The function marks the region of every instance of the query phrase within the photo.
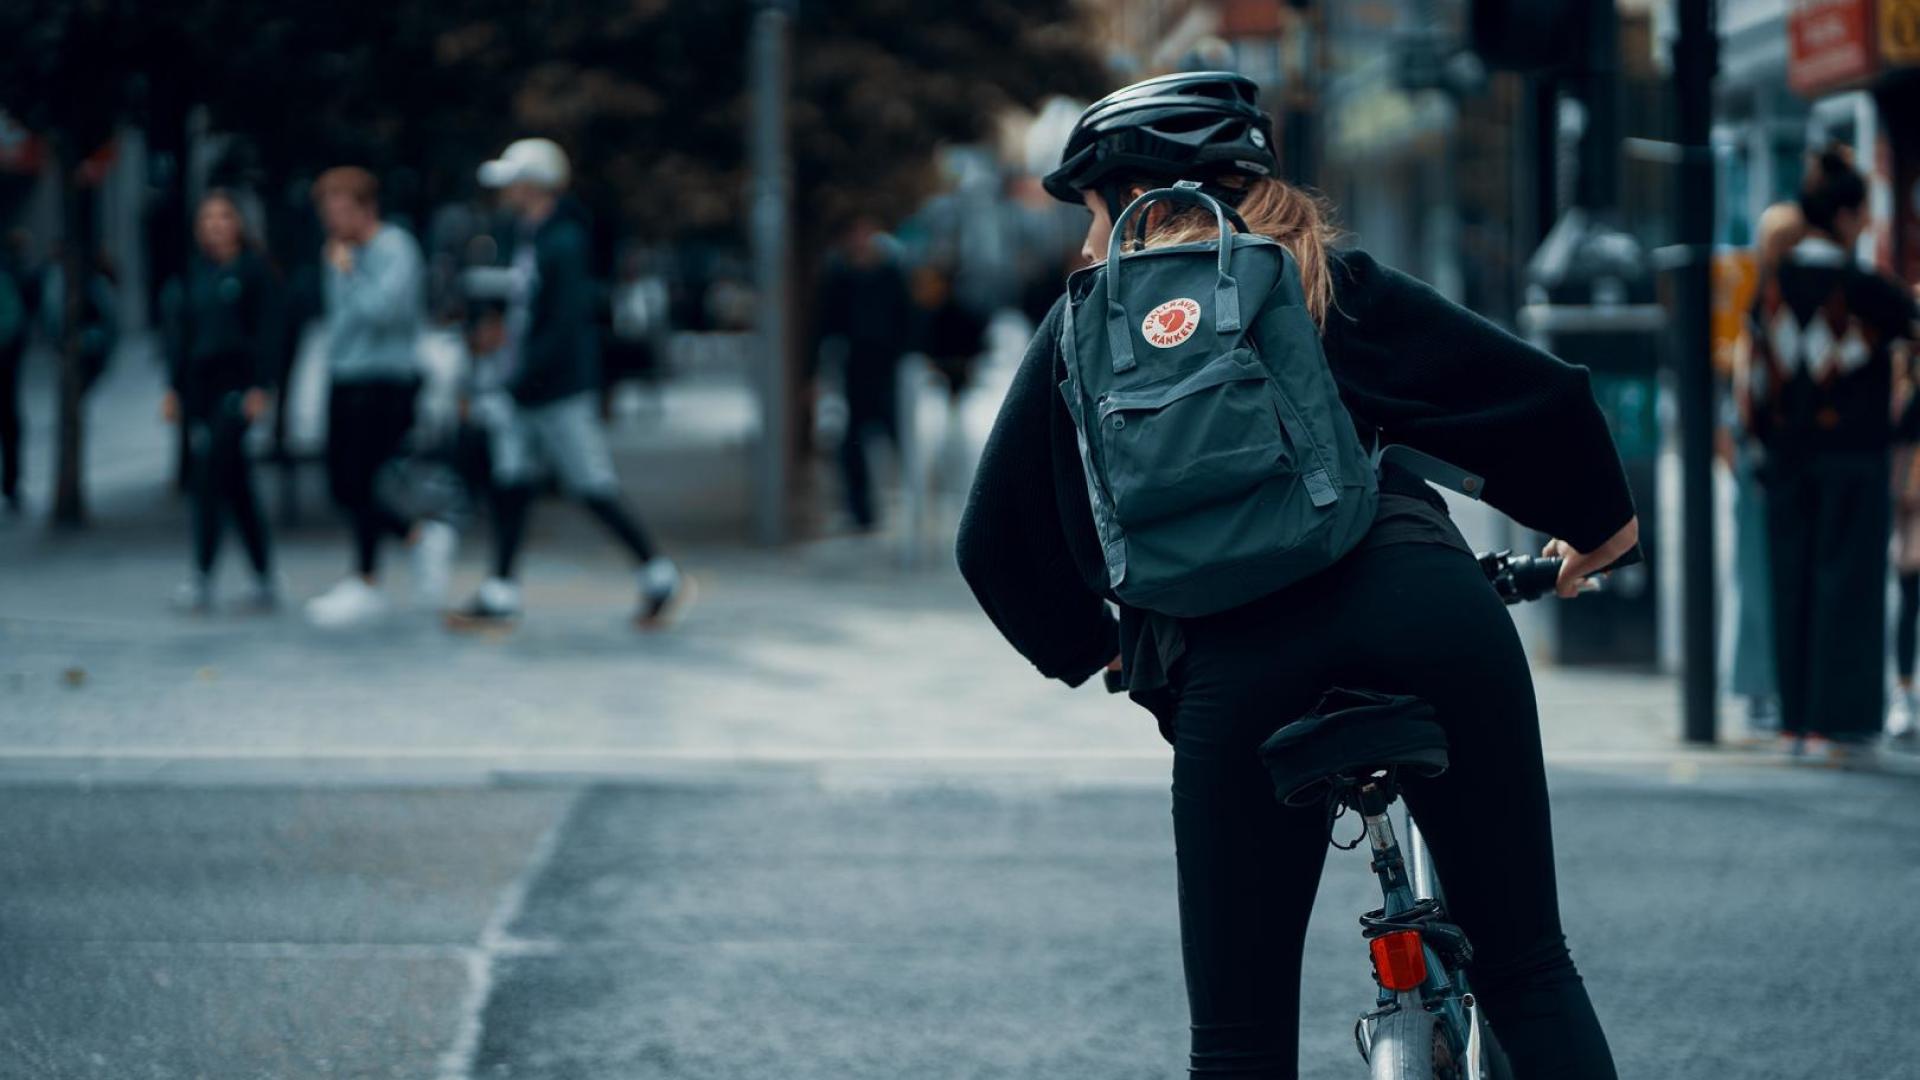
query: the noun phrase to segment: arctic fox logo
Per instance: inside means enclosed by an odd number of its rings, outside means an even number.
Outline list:
[[[1172,348],[1188,340],[1198,326],[1201,310],[1198,302],[1189,298],[1175,298],[1153,308],[1142,322],[1141,333],[1148,343],[1158,348]]]

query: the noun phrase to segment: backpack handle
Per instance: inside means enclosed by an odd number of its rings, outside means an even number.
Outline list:
[[[1113,372],[1118,375],[1137,367],[1131,342],[1132,330],[1129,318],[1119,298],[1118,280],[1122,261],[1122,248],[1127,224],[1138,216],[1143,237],[1145,229],[1144,211],[1152,204],[1164,201],[1189,203],[1213,210],[1218,230],[1218,275],[1214,300],[1216,334],[1234,333],[1241,329],[1239,288],[1230,272],[1233,234],[1228,221],[1245,231],[1245,221],[1235,212],[1202,191],[1197,181],[1182,180],[1171,187],[1146,191],[1126,207],[1115,222],[1110,236],[1107,260],[1108,334]]]

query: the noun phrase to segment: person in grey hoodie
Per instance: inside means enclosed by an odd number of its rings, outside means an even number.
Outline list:
[[[331,494],[350,519],[355,543],[354,572],[307,605],[308,619],[321,626],[343,626],[373,618],[385,611],[386,602],[379,588],[379,547],[384,538],[402,538],[414,546],[416,589],[422,602],[436,607],[444,592],[455,539],[453,528],[442,521],[411,521],[383,500],[374,480],[383,466],[399,454],[413,424],[419,380],[415,347],[424,322],[424,264],[417,241],[404,230],[380,220],[377,180],[363,168],[338,166],[319,175],[313,195],[328,237],[322,252],[322,285],[331,387],[328,408],[326,459]]]
[[[481,184],[501,190],[502,203],[514,212],[519,226],[512,245],[506,315],[507,340],[497,391],[477,399],[474,406],[488,428],[494,485],[495,561],[493,572],[467,606],[449,615],[449,626],[460,629],[509,624],[521,611],[515,568],[538,476],[547,471],[626,548],[637,568],[639,599],[633,622],[640,629],[655,629],[668,623],[691,599],[692,585],[656,547],[625,504],[595,408],[600,359],[595,313],[596,296],[588,265],[589,237],[580,205],[566,195],[571,169],[563,149],[547,139],[522,139],[479,170]]]

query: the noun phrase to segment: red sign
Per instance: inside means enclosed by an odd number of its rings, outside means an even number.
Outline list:
[[[1788,17],[1789,52],[1788,63],[1788,84],[1802,96],[1815,96],[1859,84],[1876,72],[1876,51],[1874,47],[1874,0],[1795,0]]]

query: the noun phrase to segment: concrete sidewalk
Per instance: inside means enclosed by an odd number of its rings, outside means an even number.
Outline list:
[[[634,773],[751,763],[846,762],[960,770],[1164,774],[1166,749],[1146,715],[1091,688],[1073,692],[1039,679],[996,635],[950,567],[951,500],[929,507],[917,565],[903,566],[900,534],[836,537],[769,552],[726,542],[731,516],[743,515],[754,420],[743,386],[722,365],[691,372],[653,408],[626,416],[612,429],[629,493],[702,585],[703,602],[688,624],[671,634],[638,638],[620,625],[634,601],[622,558],[575,508],[543,503],[527,553],[527,620],[511,637],[450,637],[428,612],[404,612],[359,633],[323,634],[299,620],[296,601],[320,592],[346,569],[346,537],[327,514],[276,537],[291,610],[273,618],[178,618],[162,602],[186,568],[186,506],[167,487],[170,430],[157,418],[158,369],[136,354],[122,357],[92,400],[95,525],[79,533],[51,532],[25,521],[0,531],[0,770],[151,774],[323,770],[475,778],[502,773]],[[1687,748],[1678,743],[1677,686],[1668,677],[1538,668],[1546,751],[1557,763],[1760,761],[1752,751]],[[1000,327],[980,388],[960,414],[962,448],[982,440],[1019,346],[1018,327]],[[486,561],[485,530],[474,530],[461,556],[456,593],[477,583]],[[916,413],[933,440],[949,417],[936,397]],[[228,551],[229,580],[238,579],[238,551]]]

